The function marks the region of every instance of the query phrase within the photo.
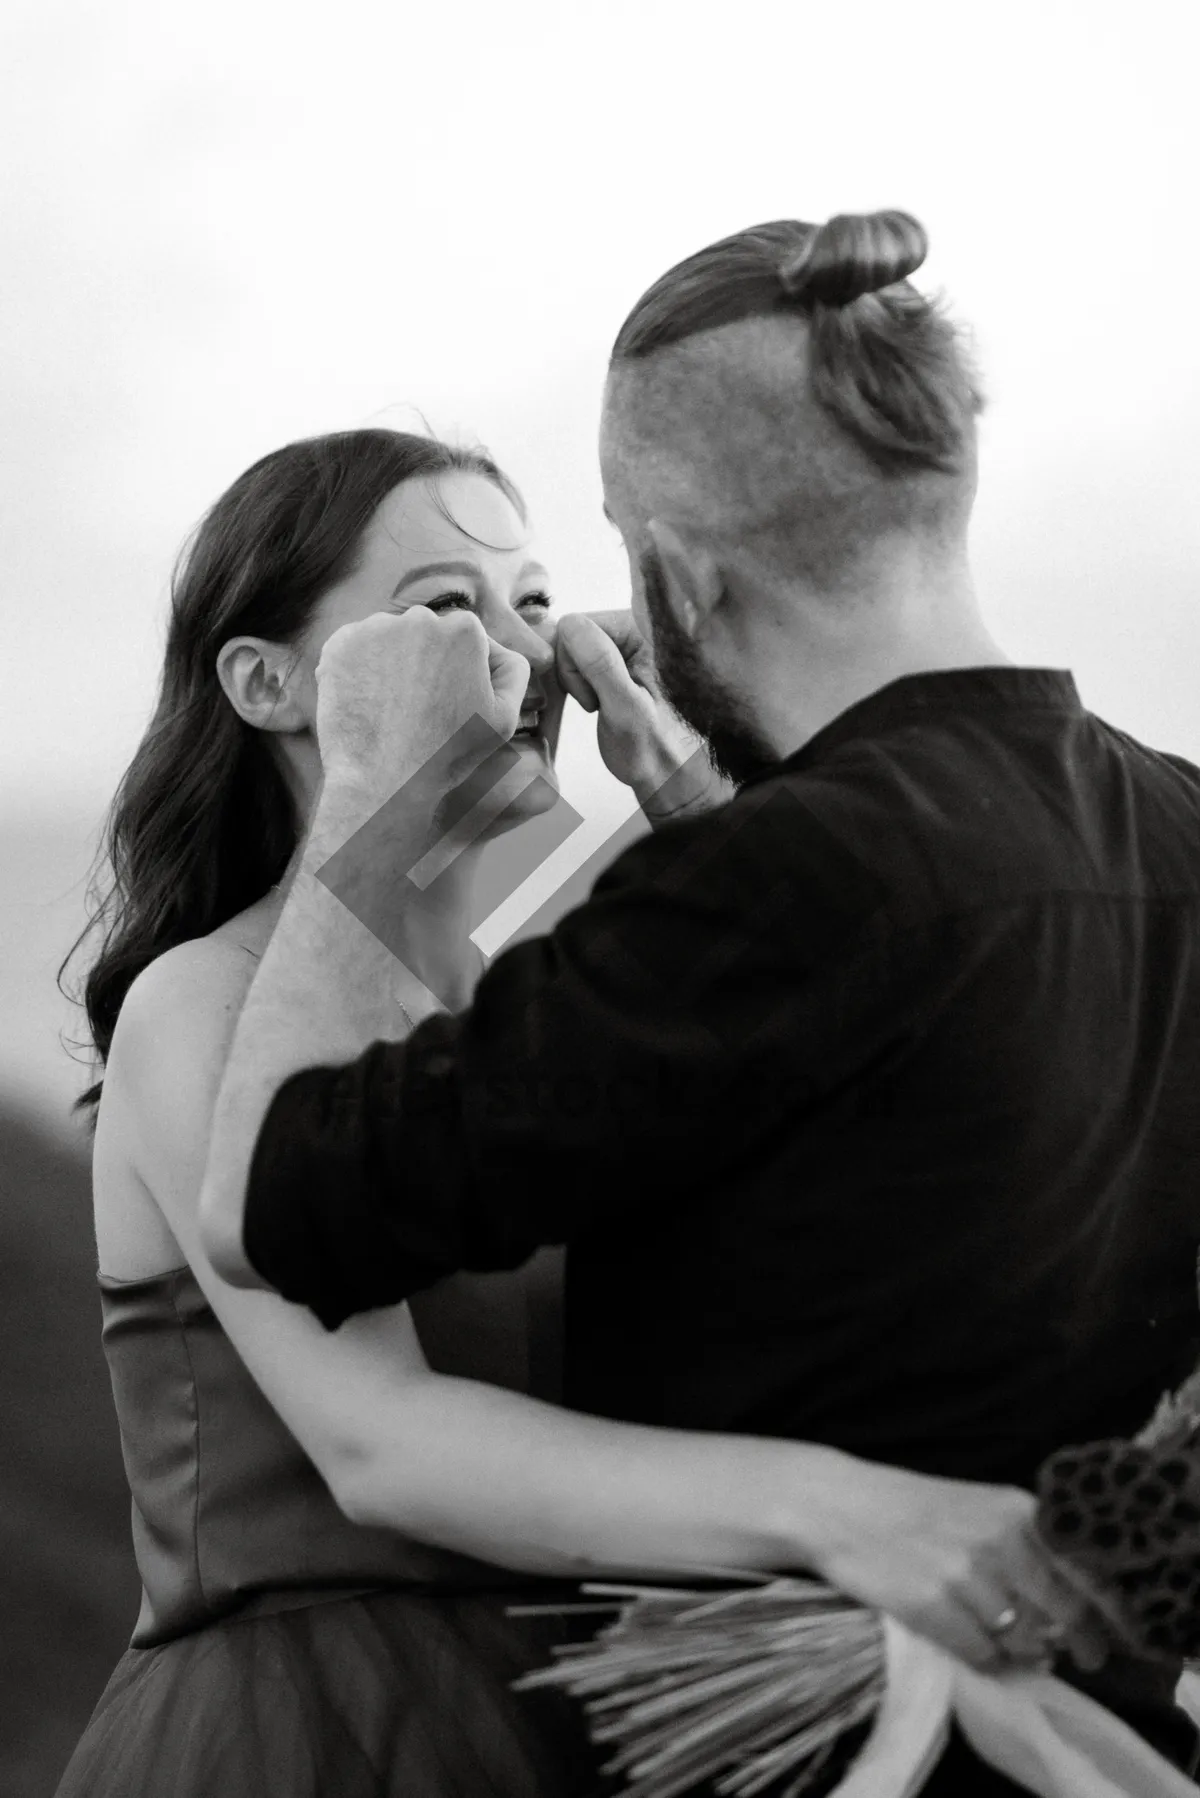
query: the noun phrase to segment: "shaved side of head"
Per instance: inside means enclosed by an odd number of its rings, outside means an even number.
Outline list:
[[[899,535],[952,544],[964,535],[975,486],[975,415],[981,404],[972,372],[950,323],[902,277],[924,255],[924,233],[906,214],[878,214],[817,227],[786,222],[751,230],[701,252],[663,277],[635,307],[616,343],[606,391],[601,450],[606,484],[632,527],[655,516],[768,577],[834,590],[853,583],[855,567]]]
[[[638,361],[613,365],[606,394],[602,446],[606,478],[624,497],[627,516],[660,517],[724,555],[750,556],[771,577],[837,586],[880,539],[917,532],[951,537],[965,529],[976,482],[973,443],[955,471],[918,468],[885,474],[815,397],[810,380],[810,328],[802,318],[750,318],[700,334]]]

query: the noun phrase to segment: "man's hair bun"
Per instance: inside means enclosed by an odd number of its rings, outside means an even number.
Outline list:
[[[778,280],[787,296],[801,306],[846,307],[864,295],[897,284],[916,270],[926,258],[928,244],[925,230],[915,218],[903,211],[891,210],[862,215],[840,214],[815,229],[801,249],[781,263]]]
[[[797,220],[770,220],[709,245],[671,268],[646,291],[623,324],[613,349],[613,365],[638,362],[708,332],[751,319],[782,319],[791,333],[799,323],[807,335],[807,384],[814,400],[886,474],[911,474],[922,470],[962,476],[974,466],[974,418],[983,405],[976,374],[964,341],[937,302],[907,281],[927,255],[925,228],[907,212],[890,210],[861,215],[837,215],[823,225]]]

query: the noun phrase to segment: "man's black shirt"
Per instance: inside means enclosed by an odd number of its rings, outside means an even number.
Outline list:
[[[304,1071],[284,1084],[265,1120],[251,1171],[244,1241],[260,1274],[333,1327],[351,1312],[395,1301],[455,1270],[513,1267],[543,1243],[568,1243],[566,1402],[584,1411],[651,1423],[812,1439],[926,1472],[1027,1483],[1054,1447],[1136,1429],[1200,1353],[1196,1283],[1200,1149],[1200,771],[1151,751],[1088,713],[1067,673],[1004,667],[909,675],[856,704],[719,812],[635,843],[549,936],[513,946],[486,973],[468,1012],[424,1022],[403,1045],[375,1045],[350,1067]]]

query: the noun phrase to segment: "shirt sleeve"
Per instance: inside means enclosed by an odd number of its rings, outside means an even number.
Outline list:
[[[633,1239],[646,1210],[723,1179],[842,1074],[860,1050],[860,938],[880,904],[881,888],[852,832],[828,827],[789,786],[775,782],[746,793],[709,818],[668,828],[628,849],[598,882],[590,899],[546,936],[517,944],[496,958],[483,977],[468,1012],[425,1020],[403,1044],[376,1043],[349,1066],[306,1069],[284,1083],[268,1110],[251,1163],[244,1228],[245,1253],[258,1272],[286,1298],[309,1306],[330,1329],[355,1312],[400,1300],[456,1271],[517,1267],[542,1245],[569,1241],[621,1206]]]

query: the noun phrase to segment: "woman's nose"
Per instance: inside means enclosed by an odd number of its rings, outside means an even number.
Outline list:
[[[554,670],[555,660],[552,626],[544,633],[531,625],[509,606],[502,606],[485,614],[482,621],[489,636],[506,648],[518,652],[528,660],[533,676],[544,676]]]

